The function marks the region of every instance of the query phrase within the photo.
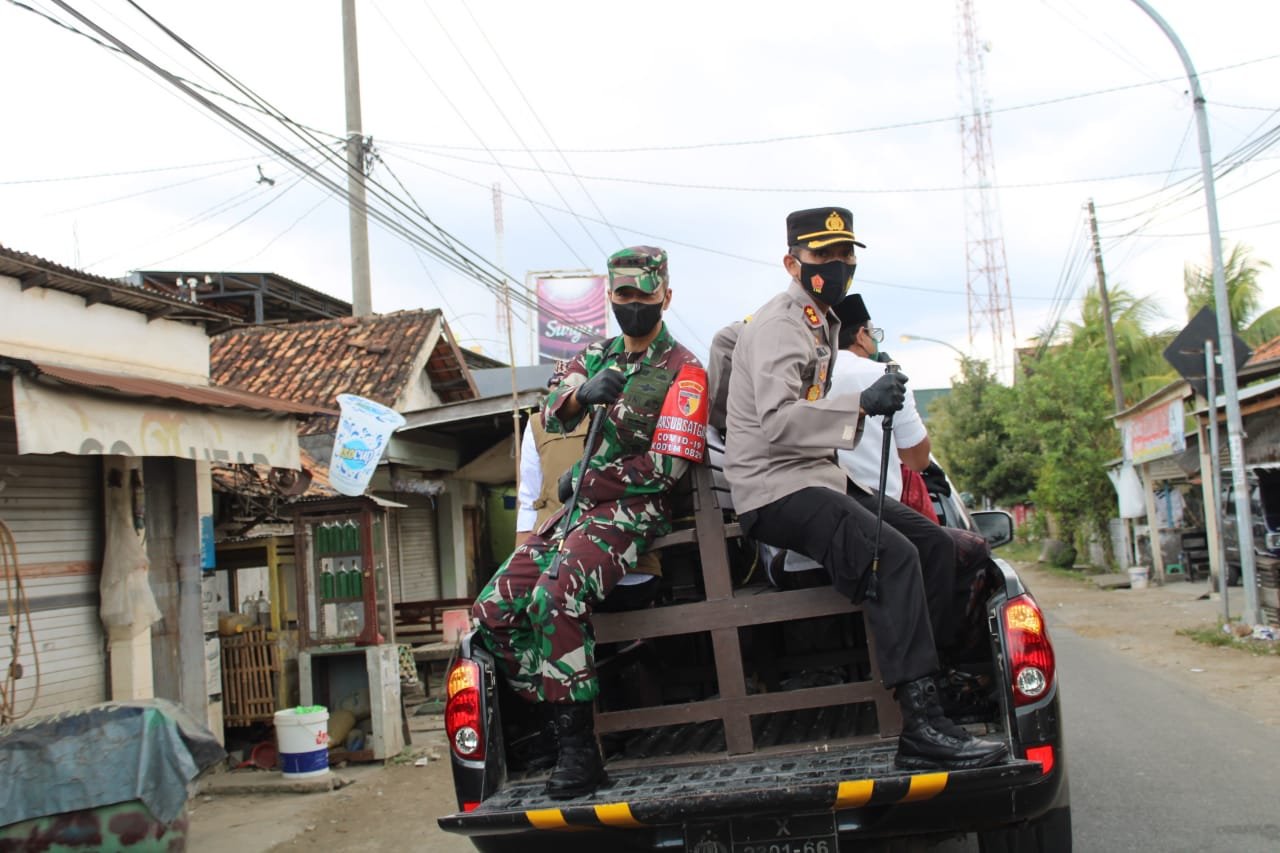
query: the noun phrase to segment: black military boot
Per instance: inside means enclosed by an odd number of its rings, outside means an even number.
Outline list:
[[[593,707],[591,703],[567,703],[550,705],[553,710],[559,751],[557,761],[545,789],[546,794],[553,799],[568,799],[592,793],[607,780],[594,731]]]
[[[515,750],[520,756],[519,766],[512,768],[532,772],[538,772],[548,770],[556,764],[558,753],[558,739],[555,718],[555,705],[538,701],[534,706],[532,713],[537,725],[533,733],[517,741]]]
[[[902,710],[903,722],[895,764],[899,769],[968,769],[989,766],[1003,761],[1008,751],[1006,745],[996,741],[976,738],[944,715],[939,703],[937,685],[932,677],[927,676],[899,685],[894,692]]]

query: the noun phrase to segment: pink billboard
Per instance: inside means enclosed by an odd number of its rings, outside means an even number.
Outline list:
[[[606,276],[581,276],[581,277],[536,278],[536,291],[538,306],[538,339],[539,361],[544,364],[570,358],[589,343],[604,338],[606,331]]]

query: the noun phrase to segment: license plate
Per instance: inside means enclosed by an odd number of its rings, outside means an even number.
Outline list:
[[[685,853],[838,853],[839,848],[836,836],[833,813],[821,813],[784,816],[770,816],[719,821],[691,822],[684,825]]]

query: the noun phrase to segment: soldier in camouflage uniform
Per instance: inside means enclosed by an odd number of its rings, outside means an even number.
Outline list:
[[[638,557],[654,539],[670,530],[669,491],[685,472],[690,458],[700,461],[706,420],[705,375],[695,356],[673,339],[661,317],[671,300],[665,251],[642,246],[621,250],[609,258],[610,301],[623,335],[589,345],[573,359],[561,384],[551,393],[541,414],[548,432],[571,432],[595,405],[604,408],[599,442],[585,465],[575,463],[572,476],[581,479],[577,503],[570,501],[513,553],[480,594],[472,611],[485,644],[495,655],[517,695],[550,709],[559,755],[546,789],[553,798],[569,798],[594,791],[606,779],[593,730],[592,703],[599,690],[594,668],[594,638],[589,621],[592,610],[637,563]],[[689,430],[698,446],[692,454],[675,455],[665,426],[673,400],[681,413],[701,425]]]

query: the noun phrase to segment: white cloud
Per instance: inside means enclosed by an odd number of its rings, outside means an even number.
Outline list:
[[[945,347],[897,342],[900,332],[936,337],[967,350],[964,198],[960,192],[908,192],[962,184],[960,141],[954,120],[868,133],[833,133],[955,116],[959,108],[953,3],[810,3],[802,12],[777,4],[658,2],[635,6],[594,3],[414,3],[379,0],[359,5],[363,126],[388,164],[435,221],[489,258],[496,253],[490,185],[504,188],[505,260],[509,271],[594,266],[620,243],[659,243],[673,257],[675,333],[700,351],[719,326],[756,308],[781,286],[782,223],[787,210],[827,203],[848,205],[867,244],[858,269],[863,291],[894,355],[920,388],[947,383],[955,358]],[[0,242],[110,276],[142,266],[270,270],[338,296],[349,295],[345,208],[269,153],[246,141],[146,71],[12,4],[2,4],[2,79],[26,81],[5,91],[9,130],[0,139]],[[1047,317],[1088,197],[1097,199],[1111,280],[1160,300],[1171,325],[1182,322],[1181,267],[1208,257],[1201,194],[1163,211],[1144,233],[1194,236],[1118,240],[1158,197],[1118,204],[1194,173],[1199,163],[1181,69],[1171,44],[1135,5],[1097,0],[977,2],[991,104],[1000,208],[1019,338],[1034,334]],[[331,135],[345,130],[338,4],[227,1],[213,5],[154,1],[143,6],[283,112]],[[1277,59],[1210,71],[1274,54],[1275,9],[1246,0],[1160,2],[1203,75],[1216,155],[1227,153],[1272,116]],[[500,356],[493,294],[429,259],[430,279],[404,241],[373,228],[374,309],[444,306],[461,334]],[[183,76],[226,90],[228,84],[136,15],[115,5],[74,5]],[[1228,230],[1276,220],[1274,162],[1262,158],[1219,182],[1221,225]],[[522,147],[550,148],[544,124],[577,174],[639,181],[583,180],[542,176]],[[1275,263],[1280,226],[1226,233]],[[597,204],[617,230],[544,208],[542,216],[514,196],[521,194],[595,218]],[[40,183],[19,182],[233,160],[200,168]],[[1027,109],[1012,107],[1167,78],[1167,82]],[[773,144],[683,149],[679,146],[829,133]],[[1268,305],[1280,304],[1280,284],[1275,269],[1262,276]],[[289,139],[273,121],[255,117],[253,124],[282,142]],[[537,153],[542,169],[566,171],[562,156]],[[757,188],[749,193],[662,184]],[[381,165],[373,175],[394,189],[391,174]],[[258,164],[276,186],[256,185]],[[990,354],[985,331],[971,351]],[[633,153],[586,153],[628,147],[652,149]],[[491,159],[535,170],[499,170]],[[51,2],[37,6],[69,21]],[[1150,176],[1080,182],[1141,172]],[[1087,269],[1073,295],[1093,281]]]

